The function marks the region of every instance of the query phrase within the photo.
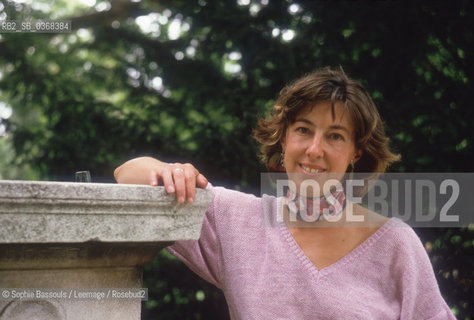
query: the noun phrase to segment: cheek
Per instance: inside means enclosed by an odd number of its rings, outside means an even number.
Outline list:
[[[333,148],[331,154],[332,158],[342,164],[346,164],[345,163],[349,164],[352,159],[355,158],[355,151],[353,148],[349,148],[346,146],[342,146],[338,148]]]
[[[295,146],[297,146],[297,143],[294,136],[290,134],[287,134],[283,143],[282,142],[282,146],[285,148],[285,152],[295,149]]]
[[[344,157],[348,156],[352,158],[355,156],[355,147],[352,143],[342,142],[338,144],[334,144],[334,150]]]
[[[296,155],[305,151],[306,149],[306,147],[304,141],[299,140],[298,138],[292,137],[287,142],[285,153],[289,153],[292,155]]]

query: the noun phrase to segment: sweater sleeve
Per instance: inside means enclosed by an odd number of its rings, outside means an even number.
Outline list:
[[[399,228],[398,236],[400,237],[399,256],[396,263],[397,276],[400,280],[401,306],[400,320],[406,320],[414,319],[429,320],[456,319],[441,295],[430,260],[419,238],[414,231],[409,226]]]
[[[216,224],[215,213],[219,196],[214,188],[210,186],[208,187],[213,193],[213,199],[210,206],[206,212],[203,222],[199,240],[177,241],[171,246],[167,247],[168,251],[183,262],[194,272],[207,281],[213,284],[218,288],[222,288],[221,283],[220,267],[221,251],[219,237]]]

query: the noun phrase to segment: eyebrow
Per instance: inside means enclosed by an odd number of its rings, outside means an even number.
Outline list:
[[[350,134],[350,132],[345,126],[337,125],[332,125],[328,128],[334,130],[342,130]],[[299,118],[295,120],[295,124],[297,122],[303,122],[309,124],[307,125],[315,126],[310,120],[303,118]]]

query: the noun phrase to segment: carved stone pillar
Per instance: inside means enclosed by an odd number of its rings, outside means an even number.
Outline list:
[[[162,187],[106,184],[15,181],[0,181],[0,292],[0,319],[66,319],[70,320],[81,319],[140,319],[141,299],[101,297],[85,299],[74,297],[75,292],[99,289],[121,289],[142,287],[142,267],[151,261],[159,250],[177,240],[199,239],[204,214],[212,198],[211,191],[197,190],[196,201],[192,204],[177,204],[172,195],[168,195]],[[34,298],[11,299],[14,288],[22,294],[22,288],[28,288],[30,293],[40,290],[45,291],[49,288],[54,292],[64,290],[65,297],[46,299]]]

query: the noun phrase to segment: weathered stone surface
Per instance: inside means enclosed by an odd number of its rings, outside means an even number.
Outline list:
[[[177,240],[190,240],[199,238],[203,219],[212,197],[211,192],[198,189],[195,204],[177,204],[173,196],[166,193],[163,187],[107,184],[18,181],[0,181],[0,288],[142,288],[142,266],[151,261],[159,250]],[[50,299],[5,299],[0,297],[0,319],[65,319],[72,320],[87,319],[91,320],[114,319],[120,320],[140,319],[141,301],[136,299],[104,300]]]
[[[85,268],[108,267],[129,267],[142,266],[151,262],[155,254],[165,246],[172,244],[172,242],[148,242],[112,243],[89,242],[73,244],[71,243],[61,244],[0,244],[0,270],[44,269],[59,268]],[[0,285],[4,281],[0,279]]]
[[[0,300],[0,320],[7,319],[33,319],[44,320],[48,319],[87,320],[115,319],[119,320],[140,319],[141,302],[137,299],[82,300],[70,298],[66,299]],[[85,289],[104,288],[140,288],[142,276],[141,269],[133,268],[120,268],[91,268],[69,269],[29,270],[0,270],[0,288],[7,288],[81,288]]]
[[[45,320],[66,320],[66,313],[62,305],[55,301],[47,301],[43,300],[39,301],[17,300],[18,301],[13,301],[6,305],[1,315],[0,316],[0,320],[6,319],[11,320],[22,320],[26,319]]]
[[[93,241],[116,242],[127,242],[131,241],[148,242],[198,239],[204,214],[212,197],[211,192],[204,190],[197,190],[196,201],[192,204],[178,204],[172,195],[168,195],[162,187],[107,184],[16,181],[0,181],[0,243],[60,243]]]

